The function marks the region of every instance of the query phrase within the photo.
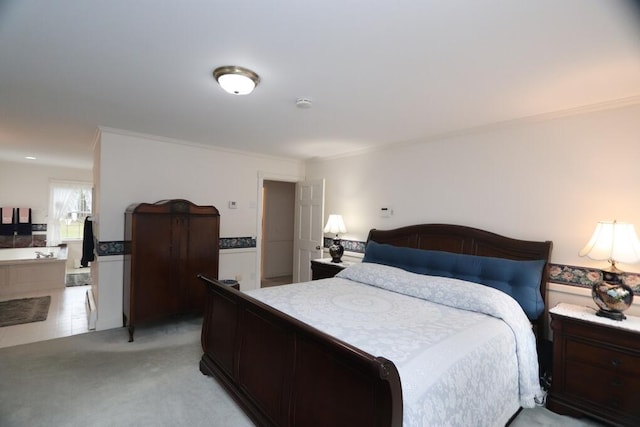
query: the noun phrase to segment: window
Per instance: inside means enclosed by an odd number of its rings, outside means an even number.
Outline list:
[[[56,245],[63,241],[82,239],[84,230],[84,222],[87,216],[91,216],[92,196],[92,184],[83,182],[50,181],[50,198],[47,231],[47,245],[51,246]]]

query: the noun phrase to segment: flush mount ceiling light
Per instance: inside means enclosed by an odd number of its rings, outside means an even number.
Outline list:
[[[311,108],[312,104],[312,100],[307,98],[297,98],[296,102],[296,106],[301,109],[306,109]]]
[[[238,95],[243,95],[250,94],[260,81],[259,76],[254,72],[245,68],[237,66],[223,66],[216,68],[213,72],[213,76],[221,87],[228,93]]]

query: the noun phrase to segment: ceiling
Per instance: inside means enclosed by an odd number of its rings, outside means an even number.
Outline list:
[[[22,162],[28,154],[37,157],[36,163],[91,168],[93,141],[99,126],[203,144],[300,159],[330,157],[389,144],[428,139],[435,136],[543,114],[622,102],[640,102],[640,10],[633,0],[547,0],[525,1],[493,0],[412,0],[401,1],[341,0],[308,1],[292,0],[181,0],[58,0],[0,0],[0,160]],[[232,96],[223,91],[212,78],[213,69],[222,65],[240,65],[259,73],[262,82],[250,96]],[[295,100],[301,97],[312,99],[312,109],[296,109]]]

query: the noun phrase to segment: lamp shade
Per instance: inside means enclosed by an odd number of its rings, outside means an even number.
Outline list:
[[[579,253],[580,256],[586,256],[591,259],[598,260],[610,260],[614,262],[633,263],[640,261],[640,243],[633,224],[619,222],[615,221],[602,221],[598,222],[590,240]]]
[[[325,233],[330,233],[335,234],[344,233],[347,231],[343,220],[342,216],[338,214],[330,214],[324,230]]]

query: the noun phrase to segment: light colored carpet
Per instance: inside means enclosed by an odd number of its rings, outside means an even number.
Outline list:
[[[198,367],[201,355],[200,338],[201,319],[183,319],[171,323],[137,328],[134,343],[127,343],[128,335],[125,328],[90,333],[42,342],[0,349],[0,425],[4,427],[85,426],[91,427],[112,426],[191,426],[249,427],[253,424],[214,379],[201,374]],[[567,426],[576,427],[596,425],[557,415],[543,408],[523,410],[511,425],[517,427],[544,426]]]
[[[245,427],[253,425],[215,380],[199,373],[199,360],[202,353],[199,340],[201,319],[191,319],[149,328],[137,327],[134,343],[128,343],[128,335],[125,328],[98,332],[0,349],[0,427],[72,426],[194,426],[216,426]]]

